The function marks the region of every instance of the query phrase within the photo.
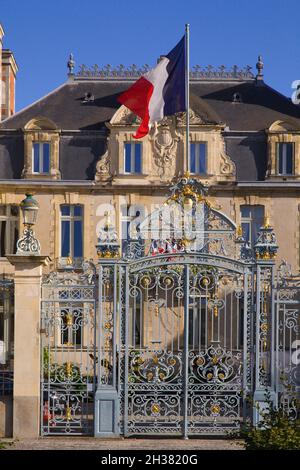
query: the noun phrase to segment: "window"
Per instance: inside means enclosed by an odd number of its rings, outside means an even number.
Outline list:
[[[277,143],[277,171],[279,175],[292,175],[294,172],[294,143]]]
[[[83,207],[80,205],[61,205],[60,209],[61,223],[61,257],[64,258],[71,257],[72,259],[77,258],[82,258],[83,254]]]
[[[125,143],[124,150],[124,169],[125,173],[140,174],[142,171],[142,144],[140,143]]]
[[[44,174],[49,173],[50,169],[50,143],[48,142],[34,142],[33,145],[32,149],[33,155],[33,164],[32,162],[33,173],[42,173]]]
[[[207,144],[204,142],[200,142],[196,143],[191,143],[190,146],[190,172],[194,174],[203,174],[203,175],[207,173]]]
[[[5,390],[8,386],[9,391],[11,388],[11,384],[4,379],[3,383],[1,385],[1,366],[9,366],[10,354],[11,356],[13,345],[14,321],[14,297],[13,282],[5,278],[4,274],[1,280],[2,286],[0,294],[0,389],[4,387]],[[9,377],[7,374],[7,378],[9,381]],[[0,392],[1,395],[1,389]]]
[[[260,228],[263,224],[264,214],[264,206],[256,205],[250,206],[252,205],[244,205],[240,207],[241,215],[241,223],[243,234],[244,239],[248,242],[249,247],[253,248],[256,241],[258,232]]]
[[[40,116],[32,119],[24,125],[24,165],[22,173],[22,178],[35,179],[52,179],[54,180],[61,179],[61,174],[59,168],[59,153],[60,131],[54,122],[44,117]]]
[[[16,244],[19,237],[19,207],[16,205],[0,205],[0,256],[3,257],[8,254],[12,254],[16,253]]]
[[[122,216],[121,221],[121,226],[122,248],[122,253],[126,252],[128,245],[131,241],[136,241],[138,240],[142,247],[144,241],[140,237],[139,221],[141,217],[141,213],[139,206],[131,206],[126,204],[121,206],[121,212]]]
[[[207,333],[206,335],[207,327],[207,317],[208,313],[207,304],[207,300],[205,296],[196,298],[194,297],[190,299],[190,303],[189,314],[189,346],[191,349],[195,349],[199,347],[205,348],[205,344],[207,340]]]

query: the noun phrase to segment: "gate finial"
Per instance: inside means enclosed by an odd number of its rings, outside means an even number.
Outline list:
[[[257,240],[254,246],[255,254],[257,259],[262,260],[273,260],[276,256],[278,249],[276,238],[273,227],[271,226],[269,216],[266,216],[262,225],[259,230]]]

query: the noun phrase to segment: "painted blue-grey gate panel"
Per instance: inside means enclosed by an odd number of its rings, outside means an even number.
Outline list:
[[[95,437],[119,437],[119,402],[118,395],[116,391],[102,390],[97,390],[95,396]]]

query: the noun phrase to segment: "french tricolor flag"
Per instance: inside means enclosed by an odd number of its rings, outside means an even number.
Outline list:
[[[185,35],[181,40],[167,55],[162,57],[157,66],[145,74],[126,91],[118,97],[118,101],[124,105],[143,120],[134,136],[133,137],[137,139],[144,137],[148,133],[151,124],[161,120],[166,116],[172,115],[178,112],[186,111],[185,78],[186,51],[185,44]]]

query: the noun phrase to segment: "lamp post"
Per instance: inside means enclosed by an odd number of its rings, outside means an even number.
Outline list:
[[[39,209],[39,205],[37,201],[33,198],[32,194],[26,194],[26,198],[21,201],[20,206],[22,212],[23,222],[24,226],[23,235],[17,242],[17,255],[40,255],[41,250],[39,241],[35,237],[35,235],[32,228],[35,224],[37,219],[37,214]]]

